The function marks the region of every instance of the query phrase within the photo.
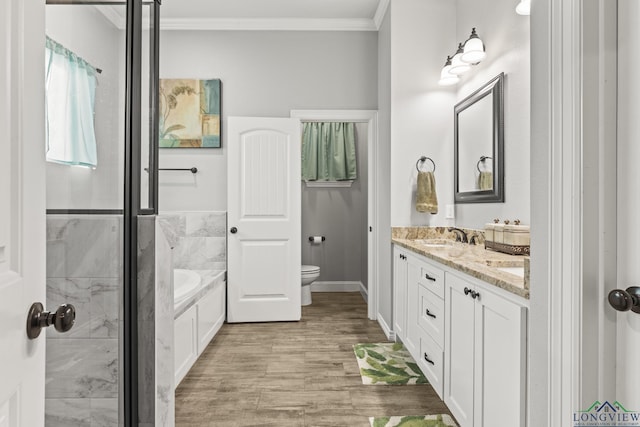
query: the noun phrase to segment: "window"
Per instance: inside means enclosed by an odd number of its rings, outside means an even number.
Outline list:
[[[95,168],[97,164],[97,153],[94,118],[95,93],[97,82],[96,74],[98,70],[75,54],[47,36],[45,54],[46,78],[45,88],[46,140],[46,157],[47,161],[63,164]]]

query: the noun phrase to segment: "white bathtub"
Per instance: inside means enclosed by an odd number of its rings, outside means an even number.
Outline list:
[[[194,271],[181,269],[173,269],[174,289],[174,306],[178,305],[182,302],[194,295],[200,290],[202,280],[200,275]]]

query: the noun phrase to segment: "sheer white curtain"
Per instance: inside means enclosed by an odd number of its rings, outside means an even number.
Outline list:
[[[47,161],[70,165],[82,166],[95,168],[97,164],[97,152],[94,119],[95,91],[97,83],[96,74],[96,69],[74,53],[53,40],[47,37],[45,53],[46,77],[46,133]]]

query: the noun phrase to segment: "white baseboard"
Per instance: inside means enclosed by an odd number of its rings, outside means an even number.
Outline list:
[[[382,316],[378,312],[377,318],[378,322],[386,336],[389,341],[395,341],[395,332],[391,330],[391,328],[387,325]]]
[[[358,281],[317,281],[311,284],[311,292],[359,292],[363,286],[362,282]]]
[[[360,283],[360,288],[359,290],[365,302],[368,303],[368,290],[361,281]]]

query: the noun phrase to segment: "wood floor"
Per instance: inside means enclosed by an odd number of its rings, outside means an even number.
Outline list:
[[[367,320],[367,307],[360,293],[313,293],[313,305],[304,308],[301,322],[245,324],[225,324],[180,385],[176,392],[176,426],[369,426],[368,416],[448,414],[447,408],[429,385],[394,386],[362,385],[352,346],[357,343],[388,341],[376,321]]]

